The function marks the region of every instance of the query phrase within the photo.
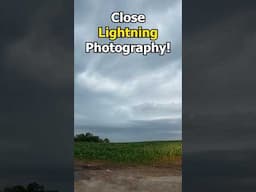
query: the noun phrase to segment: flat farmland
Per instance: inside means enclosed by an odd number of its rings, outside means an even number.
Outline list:
[[[118,164],[137,165],[144,165],[161,164],[170,163],[177,160],[177,159],[181,159],[182,151],[182,146],[181,141],[153,141],[151,142],[144,142],[122,143],[105,143],[83,142],[75,142],[74,147],[74,156],[76,160],[81,160],[85,162],[97,162],[97,161],[101,162]]]

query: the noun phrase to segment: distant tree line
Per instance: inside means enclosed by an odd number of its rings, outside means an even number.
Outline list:
[[[110,142],[108,138],[102,139],[98,136],[96,136],[91,133],[87,132],[86,134],[79,134],[75,136],[74,141],[86,142],[90,142],[103,143],[108,143]]]
[[[7,187],[2,191],[0,191],[1,192],[59,192],[55,190],[45,190],[43,185],[38,185],[40,184],[33,182],[35,183],[31,183],[26,186],[18,185],[11,187]]]

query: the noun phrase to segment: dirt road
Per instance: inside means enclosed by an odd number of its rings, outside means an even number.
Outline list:
[[[75,167],[75,192],[181,192],[181,181],[182,183],[180,166],[178,167],[155,167],[149,166],[131,167],[121,167],[105,166],[97,164],[90,164],[80,163],[76,162]]]

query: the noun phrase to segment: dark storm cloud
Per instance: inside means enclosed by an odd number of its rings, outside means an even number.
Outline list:
[[[29,26],[25,33],[15,41],[11,41],[7,43],[4,52],[6,56],[6,67],[13,71],[18,71],[18,73],[24,73],[23,75],[32,80],[37,80],[44,84],[51,85],[66,85],[73,82],[73,75],[70,73],[71,65],[68,61],[73,60],[73,54],[71,50],[72,46],[70,43],[62,44],[69,35],[66,30],[62,30],[65,28],[66,22],[62,21],[58,18],[60,14],[63,14],[61,9],[50,9],[46,3],[40,5],[35,13],[32,13],[33,16],[28,18],[29,20]],[[51,7],[63,6],[60,1],[56,1]],[[62,73],[57,73],[61,67]]]
[[[251,11],[245,12],[232,14],[224,18],[216,24],[205,29],[200,33],[195,33],[188,39],[184,41],[189,45],[195,46],[187,46],[187,50],[184,54],[184,58],[185,62],[189,60],[192,64],[184,66],[183,71],[184,76],[188,73],[193,72],[193,80],[189,86],[184,86],[184,101],[188,102],[185,109],[187,117],[193,121],[193,119],[200,120],[200,124],[207,124],[207,118],[204,123],[204,117],[211,117],[214,121],[222,126],[221,122],[236,117],[232,122],[237,121],[239,117],[246,118],[255,113],[255,109],[251,103],[255,103],[254,97],[256,93],[249,88],[253,85],[254,70],[247,71],[249,67],[255,67],[251,61],[256,59],[254,52],[252,48],[256,41],[254,27],[250,25],[250,22],[243,22],[249,20],[255,13]],[[248,122],[244,119],[241,123],[247,126]],[[247,101],[251,101],[250,105],[246,102],[241,102],[246,98]],[[196,58],[199,51],[201,55],[199,60]],[[211,61],[208,59],[212,54]],[[223,129],[228,129],[229,126]]]
[[[175,119],[181,119],[181,1],[177,0],[170,2],[164,0],[160,2],[148,2],[144,0],[137,1],[134,5],[125,0],[121,2],[113,0],[106,4],[99,1],[76,1],[75,4],[75,126],[90,125],[99,127],[104,126],[115,127],[121,124],[126,127],[130,126],[130,122],[140,120],[147,121],[166,118]],[[144,24],[139,24],[148,28],[159,28],[159,38],[158,42],[172,41],[173,49],[173,53],[162,57],[156,55],[145,56],[131,55],[127,57],[110,54],[84,54],[84,41],[98,40],[97,35],[97,27],[106,25],[115,26],[110,20],[110,14],[114,11],[123,11],[127,13],[142,13],[146,15],[148,21]],[[133,136],[140,129],[141,125],[137,124],[133,124],[134,127],[127,129],[121,129],[118,134],[113,131],[108,136],[117,141],[138,139],[145,140],[149,136],[141,134]],[[159,132],[174,128],[163,126],[159,125],[149,131],[157,139],[163,138]],[[116,42],[127,43],[149,43],[148,39],[123,39]],[[127,24],[132,28],[138,26],[138,24]],[[180,129],[179,125],[175,124],[175,129]],[[176,139],[181,137],[181,135],[175,134]],[[107,42],[107,40],[100,40],[100,42]],[[124,24],[119,24],[122,26],[128,26]],[[171,134],[167,135],[172,138]],[[158,134],[154,134],[155,130]],[[123,135],[127,135],[126,139]]]
[[[255,120],[256,115],[255,104],[255,90],[253,89],[255,80],[255,56],[254,49],[256,36],[254,23],[255,13],[255,3],[250,2],[244,3],[240,1],[218,1],[206,2],[201,1],[183,2],[183,24],[184,28],[183,45],[183,142],[183,190],[186,191],[236,191],[247,191],[245,192],[255,191],[255,171],[254,167],[255,157]]]
[[[0,186],[2,187],[8,184],[25,184],[35,181],[44,184],[47,188],[56,189],[63,191],[71,191],[73,186],[72,167],[72,151],[73,117],[73,90],[72,86],[73,76],[73,60],[72,56],[73,50],[73,8],[71,11],[74,2],[50,1],[37,2],[33,1],[4,2],[1,14],[1,56],[0,76],[1,92],[0,110],[1,116],[0,124],[1,128],[0,140],[1,146],[0,148],[1,156],[0,160],[1,178]]]

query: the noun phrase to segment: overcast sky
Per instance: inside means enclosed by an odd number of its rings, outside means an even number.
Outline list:
[[[123,141],[161,140],[174,139],[181,139],[181,98],[182,94],[181,79],[182,75],[181,68],[182,64],[181,57],[181,1],[177,0],[167,1],[168,0],[153,1],[139,0],[134,3],[127,0],[123,1],[111,0],[107,2],[102,0],[88,1],[90,0],[76,0],[75,3],[75,134],[89,131],[102,137],[107,137],[112,141],[118,142]],[[126,13],[144,13],[146,16],[146,24],[128,24],[132,28],[136,28],[140,26],[159,29],[159,39],[155,42],[162,43],[168,41],[172,41],[172,53],[161,56],[154,54],[148,56],[136,55],[125,56],[114,54],[84,54],[84,42],[91,41],[108,42],[108,40],[97,39],[97,27],[108,25],[112,27],[118,26],[110,22],[110,16],[113,11],[123,11]],[[136,43],[150,43],[149,39],[137,40],[139,39],[122,39],[114,42]]]

